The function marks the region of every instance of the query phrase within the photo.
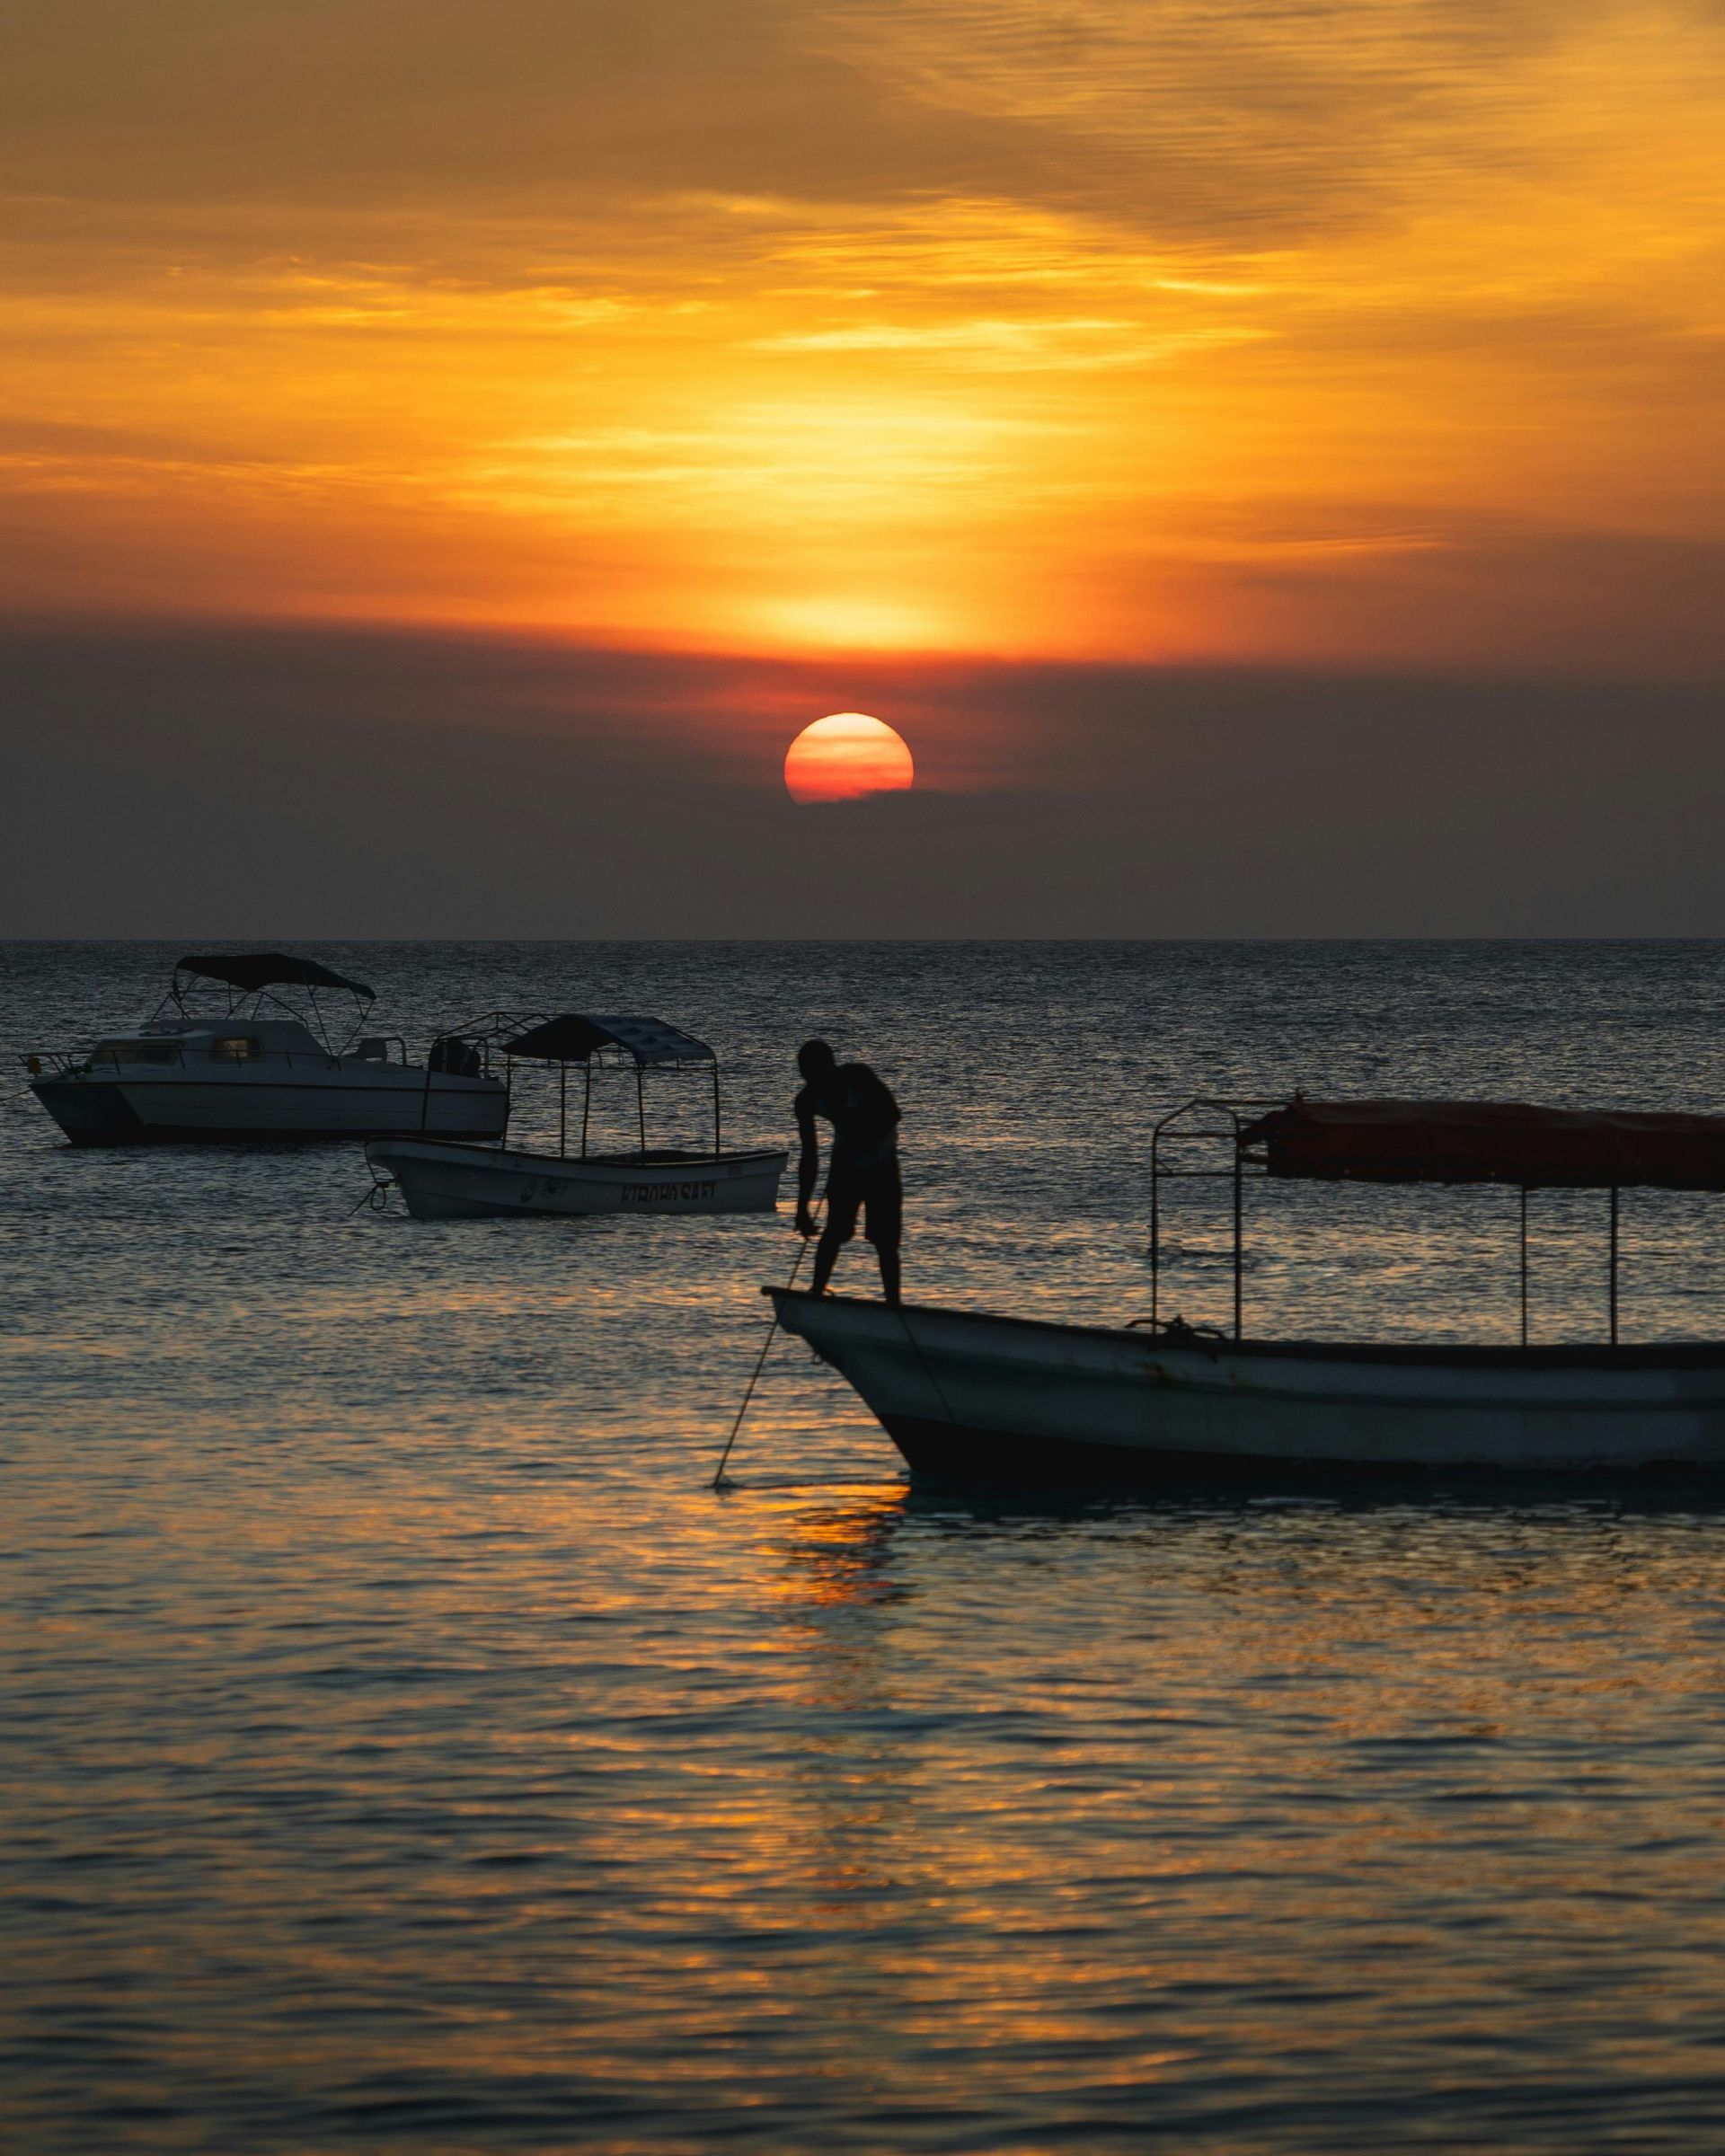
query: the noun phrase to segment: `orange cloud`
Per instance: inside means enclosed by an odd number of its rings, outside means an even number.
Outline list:
[[[166,13],[99,4],[0,31],[0,171],[14,238],[0,261],[0,563],[14,608],[534,625],[600,641],[783,653],[924,652],[1163,659],[1296,657],[1708,668],[1712,602],[1641,570],[1725,543],[1719,363],[1725,26],[1680,0],[1302,8],[1077,0],[1056,22],[1029,0],[837,0],[723,10],[501,0],[481,39],[454,0],[401,15],[367,5],[294,19],[246,0],[185,0]],[[1615,564],[1651,612],[1594,604]]]

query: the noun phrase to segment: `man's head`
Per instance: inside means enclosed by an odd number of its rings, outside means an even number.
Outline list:
[[[836,1068],[836,1057],[831,1046],[823,1039],[816,1038],[806,1041],[798,1052],[797,1060],[801,1074],[807,1082],[815,1082]]]

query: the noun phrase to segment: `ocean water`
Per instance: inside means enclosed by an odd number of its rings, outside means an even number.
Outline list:
[[[422,1224],[368,1208],[359,1150],[70,1152],[18,1079],[0,1103],[0,2144],[20,2152],[994,2151],[1701,2150],[1725,2142],[1725,1507],[1624,1489],[1484,1502],[1438,1487],[1391,1500],[997,1501],[919,1489],[835,1375],[780,1340],[721,1497],[706,1485],[765,1330],[758,1285],[791,1269],[789,1219]],[[324,945],[411,1034],[497,1005],[656,1011],[721,1047],[736,1136],[787,1135],[794,1045],[814,1029],[876,1064],[904,1101],[911,1296],[1112,1322],[1146,1311],[1146,1134],[1156,1113],[1190,1093],[1416,1092],[1716,1109],[1725,1103],[1720,945]],[[1512,1196],[1252,1192],[1249,1331],[1511,1339],[1517,1321]],[[5,1045],[64,1045],[148,1010],[177,950],[117,943],[3,947]],[[1706,1337],[1725,1330],[1724,1217],[1703,1199],[1624,1199],[1623,1337]],[[1602,1197],[1535,1199],[1535,1337],[1600,1338],[1606,1321]],[[1190,1185],[1172,1221],[1168,1307],[1216,1321],[1230,1294],[1221,1187]],[[837,1285],[870,1285],[860,1244]]]

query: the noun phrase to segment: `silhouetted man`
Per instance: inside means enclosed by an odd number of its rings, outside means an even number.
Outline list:
[[[891,1091],[870,1067],[860,1062],[840,1065],[827,1042],[815,1038],[799,1049],[798,1065],[805,1082],[794,1102],[801,1144],[797,1229],[807,1238],[818,1231],[809,1207],[820,1164],[816,1118],[824,1117],[832,1126],[831,1153],[827,1184],[827,1218],[817,1249],[812,1286],[816,1294],[824,1292],[842,1246],[854,1236],[860,1208],[865,1215],[865,1233],[877,1254],[885,1299],[892,1304],[899,1301],[902,1192],[896,1136],[900,1112]]]

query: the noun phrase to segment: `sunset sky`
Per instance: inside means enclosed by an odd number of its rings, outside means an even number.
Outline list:
[[[1712,0],[15,0],[0,31],[2,593],[15,684],[5,717],[39,817],[66,814],[80,769],[123,800],[128,774],[278,753],[306,725],[551,740],[615,773],[619,816],[663,774],[746,816],[800,727],[830,710],[879,712],[989,860],[978,806],[1054,794],[1077,830],[1085,803],[1191,762],[1216,698],[1269,732],[1370,707],[1393,729],[1444,684],[1469,725],[1492,700],[1562,741],[1625,729],[1712,744],[1725,662],[1725,17]],[[574,882],[510,914],[507,886],[479,880],[473,930],[584,931]],[[1520,855],[1456,927],[1551,925]],[[1688,886],[1623,896],[1620,926],[1725,930]],[[1399,902],[1393,878],[1304,927],[1446,925]],[[1163,917],[1122,863],[1117,905],[1057,923],[1154,934]],[[57,933],[32,873],[12,926]],[[447,854],[465,789],[420,811]],[[1277,925],[1274,881],[1248,915],[1213,914],[1216,929]],[[294,930],[287,879],[260,915]],[[367,887],[341,870],[358,932]],[[697,929],[673,907],[641,931]]]

